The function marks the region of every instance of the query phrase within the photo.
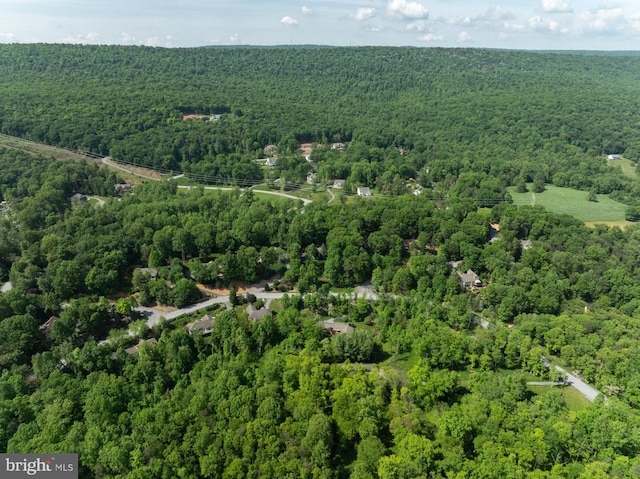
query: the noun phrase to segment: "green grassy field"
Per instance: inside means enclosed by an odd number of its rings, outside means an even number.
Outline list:
[[[615,222],[624,221],[626,205],[613,200],[606,195],[597,195],[597,202],[587,201],[588,192],[576,190],[569,188],[561,188],[551,185],[546,185],[545,192],[532,194],[532,185],[527,185],[529,190],[527,193],[515,193],[515,187],[508,188],[516,205],[541,205],[551,212],[568,214],[582,221],[589,222]]]
[[[418,354],[414,352],[407,352],[396,356],[391,351],[385,350],[385,352],[391,356],[377,366],[387,371],[385,374],[389,374],[393,373],[395,375],[405,384],[407,383],[407,372],[419,362],[420,358]]]
[[[258,198],[262,200],[271,202],[273,204],[281,203],[287,201],[293,201],[289,198],[283,197],[276,195],[257,191],[253,191],[253,195]]]
[[[578,391],[572,387],[563,387],[562,392],[564,400],[569,410],[575,411],[579,411],[588,407],[591,403]],[[555,386],[528,386],[528,389],[538,396],[543,395],[555,389]]]
[[[518,370],[499,369],[499,370],[495,372],[496,375],[504,379],[508,377],[513,376],[523,377],[527,381],[544,381],[545,379],[524,371]],[[478,374],[479,371],[473,370],[460,371],[460,379],[462,382],[466,382],[474,376]]]
[[[611,167],[620,167],[623,173],[624,174],[632,178],[637,178],[635,163],[628,159],[624,158],[620,158],[619,160],[608,161],[607,164]]]

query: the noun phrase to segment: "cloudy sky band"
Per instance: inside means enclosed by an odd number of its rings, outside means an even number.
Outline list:
[[[640,50],[640,2],[634,0],[511,0],[500,3],[478,0],[357,0],[353,1],[273,0],[0,0],[0,43],[22,42],[117,44],[135,44],[174,47],[239,44],[266,45],[297,44],[348,45],[466,46],[473,47],[531,49]]]

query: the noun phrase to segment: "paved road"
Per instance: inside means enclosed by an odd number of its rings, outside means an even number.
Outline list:
[[[106,201],[96,196],[91,196],[90,198],[94,199],[97,203],[99,207],[100,207],[104,206],[105,202]]]
[[[220,296],[179,309],[174,310],[169,312],[158,309],[140,306],[133,309],[146,318],[147,327],[151,328],[160,322],[163,317],[167,320],[170,320],[208,308],[216,304],[224,304],[228,309],[230,306],[228,296]]]
[[[601,394],[598,390],[587,384],[578,377],[572,374],[567,372],[561,367],[556,365],[555,369],[561,373],[566,374],[567,380],[570,385],[575,388],[585,396],[589,401],[593,402],[598,395]]]
[[[370,281],[369,281],[359,286],[355,289],[355,296],[358,298],[364,298],[370,301],[375,301],[379,299],[378,294],[374,290],[372,286]]]
[[[306,205],[312,202],[312,200],[295,196],[293,195],[288,194],[274,191],[252,189],[252,191],[262,193],[275,195],[292,199],[296,200],[300,200],[302,201],[304,205]]]
[[[146,318],[147,326],[151,328],[160,322],[161,318],[168,320],[172,320],[184,315],[187,315],[210,307],[217,304],[224,304],[227,309],[231,308],[228,296],[221,295],[214,298],[178,309],[169,312],[158,309],[140,306],[133,309]],[[267,307],[273,299],[281,299],[285,293],[277,292],[272,292],[256,291],[257,288],[249,288],[247,291],[256,296],[256,298],[265,300]]]
[[[137,173],[115,162],[111,161],[110,157],[101,158],[101,162],[106,165],[143,178],[155,181],[161,181],[160,179]],[[313,201],[312,200],[303,198],[288,194],[274,191],[251,189],[257,192],[279,196],[302,201],[305,206]],[[205,186],[204,189],[212,190],[231,191],[235,189],[234,187]],[[187,189],[197,188],[195,186],[179,185],[178,188]],[[175,179],[185,176],[181,174],[173,177]]]
[[[555,365],[554,369],[566,375],[567,380],[567,384],[576,389],[590,401],[593,402],[598,395],[601,394],[598,390],[589,385],[576,376],[568,372],[559,366]],[[546,357],[539,358],[550,371],[552,367],[551,363]],[[483,318],[482,319],[480,324],[484,329],[488,329],[490,323]]]
[[[330,199],[327,203],[328,204],[335,200],[335,196],[331,190],[332,189],[328,187],[327,190],[331,198]]]

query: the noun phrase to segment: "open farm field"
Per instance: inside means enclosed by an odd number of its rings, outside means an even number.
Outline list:
[[[531,193],[532,185],[528,185],[529,192],[525,193],[516,193],[514,188],[509,189],[515,205],[541,205],[551,212],[570,215],[581,221],[595,223],[625,221],[625,205],[609,198],[607,195],[598,195],[596,202],[588,201],[588,192],[580,191],[569,188],[562,188],[547,184],[543,193]]]

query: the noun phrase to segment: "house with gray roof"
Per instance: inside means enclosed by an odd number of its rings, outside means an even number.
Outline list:
[[[141,339],[138,343],[138,344],[132,347],[125,349],[125,351],[128,355],[132,355],[138,353],[143,346],[146,345],[157,344],[157,340],[155,338],[151,338],[147,340]]]
[[[246,309],[248,315],[248,319],[252,321],[259,321],[263,319],[266,315],[272,315],[272,311],[268,308],[264,306],[258,309],[252,304],[249,304]]]
[[[327,332],[331,335],[340,334],[345,334],[349,335],[353,333],[354,329],[352,326],[345,322],[335,321],[335,319],[330,319],[322,322],[322,326],[323,330]]]
[[[206,335],[211,334],[214,318],[207,314],[200,319],[186,325],[189,334],[200,333],[198,334]]]
[[[478,275],[472,270],[468,269],[466,273],[458,272],[460,284],[465,289],[473,286],[477,287],[482,286],[482,282],[480,280]]]

